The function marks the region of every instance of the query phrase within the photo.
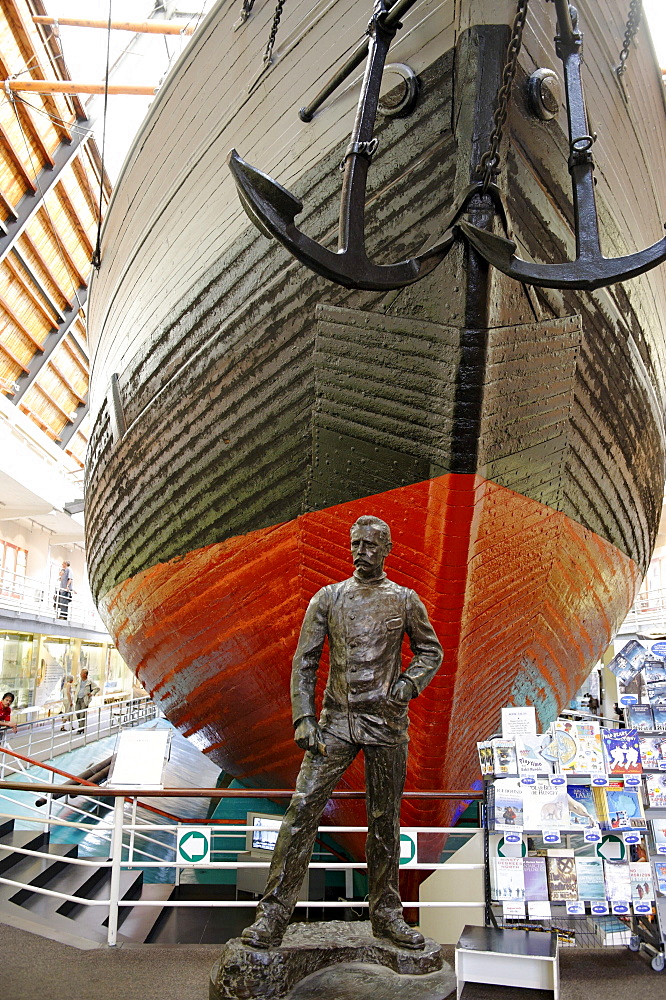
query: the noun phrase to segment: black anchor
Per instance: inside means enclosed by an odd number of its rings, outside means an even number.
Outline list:
[[[456,199],[444,222],[444,235],[436,244],[418,255],[394,264],[378,266],[367,257],[365,246],[365,201],[367,173],[378,142],[373,133],[384,65],[390,44],[401,24],[395,18],[392,23],[384,0],[376,0],[372,17],[368,26],[369,48],[353,132],[341,167],[344,171],[339,221],[338,252],[328,250],[300,231],[293,220],[303,209],[302,201],[270,177],[241,159],[235,150],[230,153],[228,162],[236,183],[242,204],[251,220],[265,235],[276,238],[299,260],[318,274],[345,287],[381,291],[399,288],[416,282],[432,271],[447,254],[455,239],[452,224],[474,192],[481,189],[481,182],[469,185]]]
[[[604,258],[600,248],[598,217],[594,191],[594,163],[591,148],[596,137],[589,134],[581,75],[582,36],[577,29],[577,10],[565,0],[555,0],[559,33],[555,39],[557,53],[563,63],[566,87],[570,151],[569,166],[572,181],[576,242],[576,261],[559,264],[539,264],[526,261],[516,256],[516,243],[465,222],[459,223],[459,228],[480,254],[491,264],[506,274],[524,283],[548,287],[592,290],[631,278],[645,272],[666,260],[666,237],[644,250],[618,258]]]

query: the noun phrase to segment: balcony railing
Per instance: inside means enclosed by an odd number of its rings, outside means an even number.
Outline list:
[[[51,583],[26,577],[3,569],[0,573],[0,611],[5,610],[56,622],[60,622],[104,633],[106,629],[91,599],[73,592],[63,592],[58,589],[57,580]]]
[[[666,589],[656,589],[639,595],[636,599],[632,608],[619,631],[621,633],[636,631],[640,632],[645,631],[666,631]]]

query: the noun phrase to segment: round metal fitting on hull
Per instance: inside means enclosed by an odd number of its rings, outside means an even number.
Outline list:
[[[408,116],[415,108],[419,92],[419,82],[416,74],[407,64],[397,63],[385,66],[382,83],[382,91],[378,105],[378,113],[387,118]]]
[[[546,68],[540,68],[531,75],[528,81],[528,102],[530,109],[535,116],[544,121],[552,120],[557,114],[560,108],[562,99],[562,85],[559,77],[553,70]]]

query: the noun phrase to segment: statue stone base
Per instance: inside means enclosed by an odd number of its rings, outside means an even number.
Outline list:
[[[330,921],[292,924],[287,929],[281,946],[264,950],[248,948],[239,937],[228,941],[219,960],[213,968],[210,979],[210,1000],[277,1000],[288,996],[297,984],[306,977],[328,968],[331,976],[336,971],[329,968],[345,962],[345,976],[350,981],[349,963],[364,963],[357,973],[369,983],[368,996],[377,996],[368,966],[382,966],[395,973],[412,978],[441,972],[445,967],[440,945],[428,938],[422,950],[401,949],[387,940],[373,937],[369,921],[352,922]],[[446,996],[455,986],[454,974],[450,973],[452,984],[432,983],[433,990],[414,994],[415,1000],[429,1000]],[[362,994],[357,983],[356,996],[361,1000]]]

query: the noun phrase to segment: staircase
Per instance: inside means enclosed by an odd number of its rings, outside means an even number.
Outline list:
[[[111,869],[69,864],[67,859],[78,857],[78,844],[51,844],[47,832],[15,831],[13,819],[0,822],[0,876],[23,884],[22,889],[0,882],[0,922],[82,949],[96,948],[107,943],[108,907],[88,905],[35,891],[40,888],[92,900],[109,898]],[[127,903],[119,908],[118,942],[143,943],[148,939],[160,915],[161,906],[133,907],[133,902],[140,900],[166,901],[172,893],[173,885],[161,883],[144,885],[142,871],[121,871],[120,898]],[[18,849],[38,851],[49,855],[45,858],[21,854]]]

